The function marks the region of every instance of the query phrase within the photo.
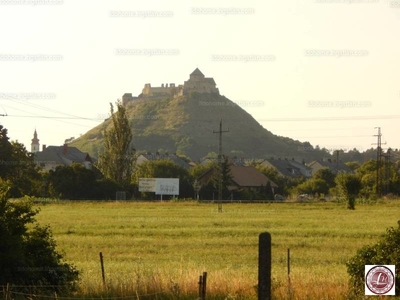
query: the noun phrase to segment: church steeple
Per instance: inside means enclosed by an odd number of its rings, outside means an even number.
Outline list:
[[[39,139],[37,137],[37,133],[35,128],[34,135],[34,136],[32,140],[31,147],[31,152],[34,153],[39,152],[39,147],[40,147],[39,143]]]

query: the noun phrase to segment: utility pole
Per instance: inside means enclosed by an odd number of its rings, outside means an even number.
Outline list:
[[[222,212],[222,181],[223,177],[222,158],[222,133],[229,132],[229,129],[224,131],[222,129],[222,118],[220,121],[219,131],[215,131],[214,129],[213,133],[218,133],[219,135],[219,145],[218,162],[220,171],[218,185],[218,212]]]
[[[336,150],[336,175],[338,175],[339,171],[339,150]]]
[[[376,142],[377,148],[377,159],[376,168],[377,166],[376,173],[376,193],[379,198],[381,195],[381,179],[380,172],[382,156],[382,150],[381,145],[382,147],[381,136],[382,136],[380,127],[375,127],[375,129],[378,129],[378,133],[377,135],[373,135],[377,137],[377,144]]]

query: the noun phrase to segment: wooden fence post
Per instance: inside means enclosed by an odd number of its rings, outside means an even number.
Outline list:
[[[198,295],[198,299],[202,300],[200,299],[202,299],[202,289],[203,291],[202,286],[202,277],[200,274],[199,279],[199,283],[198,281],[199,286]]]
[[[206,299],[206,295],[207,279],[207,272],[203,272],[203,279],[202,294],[202,298],[203,296],[202,300],[205,300]]]
[[[105,278],[104,265],[103,261],[103,257],[102,252],[99,253],[100,259],[100,260],[102,275],[103,284],[104,286],[106,285]]]
[[[288,299],[292,299],[293,297],[293,293],[291,285],[290,270],[290,248],[288,248],[287,251],[287,264],[288,280]]]
[[[258,300],[271,300],[271,237],[270,233],[266,232],[259,235],[259,259],[258,282]]]
[[[5,299],[7,300],[11,300],[11,293],[9,283],[7,283],[6,288],[6,292]]]
[[[198,281],[199,287],[199,294],[198,299],[203,300],[207,299],[206,298],[207,279],[207,272],[203,272],[203,275],[201,276],[199,276],[199,283]]]

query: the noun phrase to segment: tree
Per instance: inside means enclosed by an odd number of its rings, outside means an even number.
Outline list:
[[[4,178],[3,179],[8,177],[12,169],[12,153],[13,151],[12,146],[7,135],[8,132],[7,129],[0,125],[0,162],[1,166],[0,171],[0,178]]]
[[[42,183],[41,182],[41,176],[39,172],[39,169],[34,162],[33,154],[27,151],[23,144],[14,141],[10,142],[7,136],[7,130],[0,125],[0,178],[8,182],[9,188],[10,188],[8,192],[10,197],[17,198],[26,195],[33,195],[37,196],[41,194]]]
[[[19,285],[30,285],[38,288],[49,289],[58,293],[68,291],[74,290],[79,279],[79,272],[74,266],[64,262],[64,256],[56,251],[56,243],[48,226],[42,227],[36,223],[34,217],[39,211],[33,208],[33,203],[28,200],[21,200],[17,202],[10,202],[6,196],[9,188],[2,181],[0,184],[0,241],[0,285],[12,284]]]
[[[131,125],[127,117],[125,108],[119,100],[116,104],[118,110],[114,114],[114,109],[113,104],[110,103],[111,109],[110,107],[113,128],[105,131],[104,130],[103,151],[99,156],[98,166],[105,177],[110,179],[123,186],[124,187],[128,187],[131,181],[131,177],[133,170],[135,149],[133,148],[132,141],[133,134]]]
[[[274,196],[272,188],[271,183],[272,182],[268,181],[265,188],[265,198],[268,200],[274,200]]]
[[[231,164],[227,156],[223,155],[221,162],[221,164],[214,160],[209,163],[204,167],[199,166],[194,173],[199,176],[203,175],[208,172],[210,175],[207,180],[203,182],[200,190],[203,198],[213,199],[218,195],[219,187],[219,180],[222,176],[222,199],[229,197],[230,195],[228,188],[232,181],[231,168]]]
[[[335,173],[334,173],[328,168],[322,168],[315,172],[313,176],[313,179],[320,179],[324,181],[330,188],[335,186]]]
[[[400,262],[400,221],[398,221],[398,227],[396,228],[390,227],[387,231],[385,236],[377,243],[371,246],[366,246],[357,251],[357,254],[346,263],[347,271],[350,276],[350,292],[354,295],[359,295],[363,294],[364,287],[365,265],[396,265],[396,275],[395,279],[396,295],[400,295],[400,274],[399,270]]]
[[[356,175],[343,173],[339,173],[336,177],[335,181],[340,195],[342,196],[347,203],[347,208],[353,210],[355,209],[355,199],[359,192],[361,188],[361,180]]]
[[[138,184],[140,178],[179,178],[179,197],[193,197],[194,192],[193,188],[193,184],[194,178],[190,175],[189,171],[168,159],[163,160],[147,161],[141,164],[136,166],[134,176],[134,183]]]
[[[298,185],[294,188],[294,191],[298,194],[312,194],[310,195],[319,194],[327,194],[329,191],[329,186],[325,180],[318,178],[317,179],[313,178],[306,181]]]
[[[55,170],[51,170],[45,175],[47,186],[47,194],[51,197],[74,200],[85,199],[94,200],[113,199],[118,188],[117,184],[109,179],[104,178],[102,174],[96,168],[87,169],[80,164],[75,163],[70,166],[57,166]]]
[[[353,171],[357,170],[360,166],[360,164],[356,161],[349,161],[351,162],[346,162],[345,165],[347,166]]]

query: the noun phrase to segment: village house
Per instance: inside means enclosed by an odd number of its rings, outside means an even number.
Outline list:
[[[50,146],[42,145],[42,151],[39,151],[40,148],[39,141],[36,130],[35,129],[34,136],[31,146],[31,151],[34,155],[34,162],[40,166],[43,171],[55,170],[56,166],[71,166],[74,162],[82,165],[89,169],[92,167],[93,161],[89,154],[81,151],[75,147],[70,147],[66,144],[59,146]]]
[[[308,165],[312,170],[312,174],[314,174],[319,170],[325,168],[327,168],[336,174],[341,172],[346,173],[352,174],[354,173],[351,168],[350,168],[345,164],[343,162],[329,159],[325,159],[321,160],[317,160],[310,163]]]
[[[266,187],[268,183],[270,183],[273,194],[274,190],[279,186],[262,173],[253,166],[236,166],[234,165],[230,167],[232,179],[230,183],[227,188],[231,191],[247,190],[257,192],[262,192],[262,189]],[[212,168],[206,172],[197,179],[201,186],[206,185],[215,174],[217,169]]]
[[[288,160],[290,159],[276,159],[272,158],[270,159],[266,159],[259,165],[265,167],[271,167],[275,169],[281,177],[296,178],[300,177],[311,178],[312,176],[312,169],[308,166],[303,163],[293,160],[295,159]]]

